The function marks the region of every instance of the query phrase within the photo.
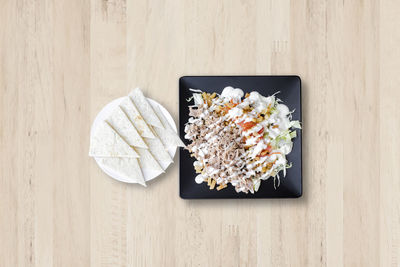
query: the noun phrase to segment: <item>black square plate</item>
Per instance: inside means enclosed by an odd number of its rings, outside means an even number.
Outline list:
[[[235,88],[240,88],[245,92],[257,91],[264,96],[268,96],[280,91],[276,96],[284,102],[289,108],[289,110],[295,110],[292,115],[294,120],[301,120],[301,82],[300,77],[296,76],[185,76],[180,78],[179,83],[179,131],[181,139],[188,145],[188,140],[184,139],[184,126],[189,118],[189,110],[188,106],[194,104],[185,100],[193,95],[189,88],[200,89],[205,92],[214,92],[221,93],[226,86],[231,86]],[[301,130],[297,130],[297,136],[294,140],[292,152],[287,156],[288,162],[292,162],[292,167],[287,170],[287,176],[281,179],[280,186],[274,190],[273,179],[262,181],[258,192],[254,194],[236,193],[233,186],[230,185],[222,190],[210,190],[206,183],[198,184],[195,181],[196,174],[193,166],[194,158],[192,158],[187,150],[180,148],[180,196],[185,199],[238,198],[294,198],[302,196],[302,135]]]

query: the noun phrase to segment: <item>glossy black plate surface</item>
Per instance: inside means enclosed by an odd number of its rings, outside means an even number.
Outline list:
[[[179,133],[182,140],[188,145],[188,140],[184,139],[184,126],[189,118],[189,105],[193,105],[193,101],[189,102],[185,100],[192,96],[192,92],[188,89],[200,89],[205,92],[214,92],[221,93],[226,86],[231,86],[235,88],[240,88],[245,92],[257,91],[264,96],[269,96],[279,91],[281,92],[275,96],[283,101],[289,108],[289,110],[295,110],[292,115],[294,120],[301,120],[301,79],[297,76],[185,76],[180,78],[179,83]],[[301,130],[297,130],[297,136],[294,140],[293,149],[291,153],[287,156],[288,161],[293,163],[292,168],[287,169],[287,176],[281,179],[280,186],[274,189],[273,180],[272,178],[262,182],[258,192],[254,194],[236,193],[233,186],[229,185],[225,189],[218,191],[216,189],[210,190],[206,183],[198,184],[195,181],[196,174],[192,163],[196,160],[191,157],[188,151],[180,148],[180,197],[186,199],[207,199],[230,198],[294,198],[302,196],[302,134]]]

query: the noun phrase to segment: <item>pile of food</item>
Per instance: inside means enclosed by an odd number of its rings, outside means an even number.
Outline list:
[[[296,128],[300,128],[299,121],[291,120],[291,111],[274,95],[265,97],[254,91],[245,95],[241,89],[235,89],[227,86],[220,95],[213,93],[212,94],[192,89],[194,93],[190,101],[194,100],[194,104],[189,107],[189,120],[185,127],[185,138],[191,142],[186,148],[196,160],[193,165],[198,174],[195,179],[198,184],[206,182],[211,189],[221,190],[230,184],[235,187],[236,192],[253,193],[258,191],[261,181],[273,177],[275,186],[279,186],[280,180],[279,174],[282,170],[284,177],[286,173],[286,169],[291,167],[285,156],[291,152],[293,143],[292,139],[296,137]]]
[[[153,101],[149,101],[143,94],[141,90],[137,88],[132,91],[129,95],[117,100],[118,104],[113,107],[103,120],[95,121],[92,128],[90,141],[89,156],[95,157],[97,162],[105,169],[117,174],[124,181],[131,183],[138,183],[145,186],[147,181],[155,177],[164,172],[167,167],[173,162],[172,155],[169,151],[175,151],[177,146],[185,146],[165,117],[159,106]]]

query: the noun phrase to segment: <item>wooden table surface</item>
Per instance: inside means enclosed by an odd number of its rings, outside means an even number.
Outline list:
[[[360,1],[251,0],[247,1],[182,0],[126,1],[122,0],[1,1],[0,17],[0,266],[294,266],[400,266],[400,94],[400,2],[396,0]],[[296,74],[301,76],[303,84],[303,143],[304,195],[301,199],[281,200],[213,200],[189,201],[180,199],[178,193],[178,158],[165,175],[146,188],[117,182],[106,176],[88,155],[90,125],[99,110],[112,99],[125,95],[132,87],[141,86],[146,94],[160,102],[178,119],[178,80],[181,75],[228,75]]]

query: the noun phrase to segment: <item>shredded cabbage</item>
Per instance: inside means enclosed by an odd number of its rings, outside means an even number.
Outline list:
[[[193,93],[193,98],[196,106],[197,105],[203,104],[203,99],[201,95],[202,94],[199,94],[195,93],[194,95]]]
[[[253,179],[254,185],[254,191],[257,192],[258,191],[261,184],[261,180],[259,179]]]
[[[190,88],[189,91],[195,92],[198,93],[202,93],[203,91],[199,89],[194,89]]]
[[[292,121],[290,123],[291,127],[299,129],[301,129],[301,126],[299,121],[297,120]]]

